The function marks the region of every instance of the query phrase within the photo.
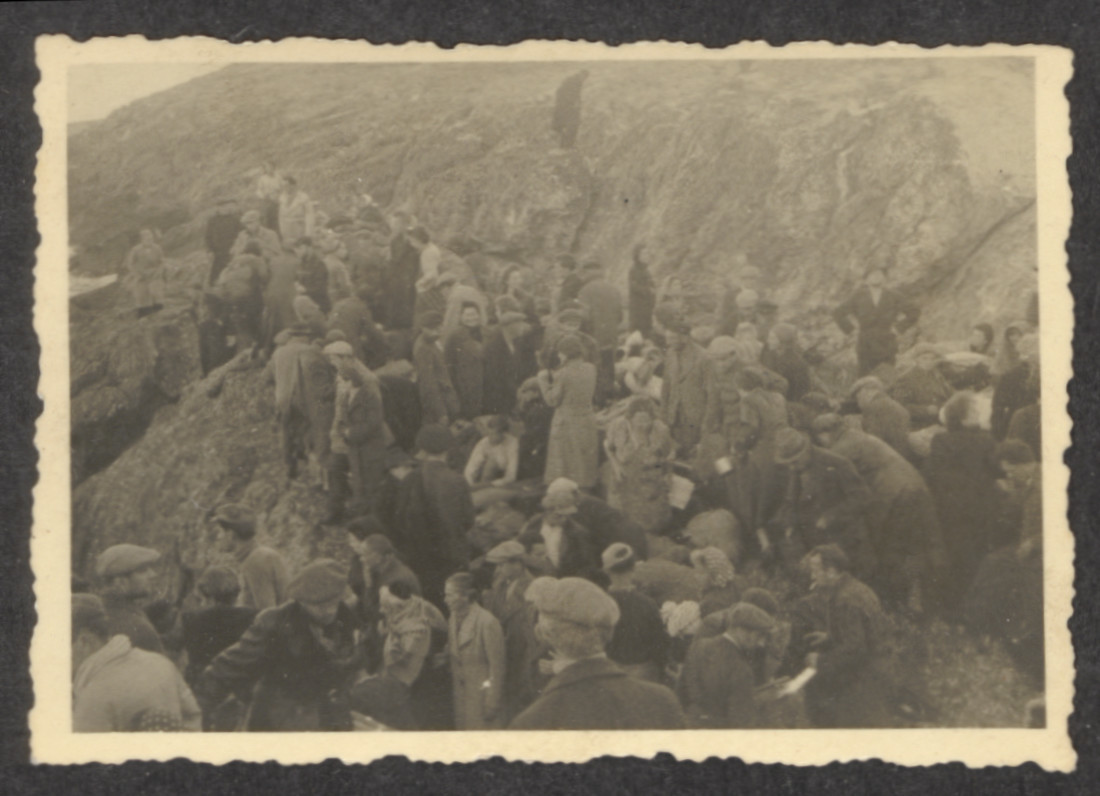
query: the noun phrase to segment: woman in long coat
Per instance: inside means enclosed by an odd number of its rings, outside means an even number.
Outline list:
[[[482,339],[482,326],[484,318],[477,304],[467,304],[462,309],[460,326],[447,336],[444,348],[444,355],[459,401],[461,417],[472,421],[482,413],[484,381],[484,349]]]
[[[667,426],[657,418],[658,411],[654,402],[646,397],[634,397],[628,406],[624,415],[614,420],[608,429],[604,445],[608,455],[612,475],[607,502],[649,532],[657,532],[670,516],[668,470],[672,447],[671,436]]]
[[[590,488],[596,484],[598,477],[598,432],[593,404],[597,374],[595,365],[583,360],[583,349],[579,340],[572,336],[567,336],[558,343],[558,353],[563,363],[552,375],[545,369],[538,374],[539,388],[546,403],[555,409],[550,429],[544,481],[548,484],[560,477],[569,478],[582,488]]]
[[[506,660],[504,635],[500,623],[494,615],[475,602],[476,593],[470,573],[458,573],[449,577],[445,585],[445,600],[450,611],[448,626],[448,647],[453,685],[456,730],[479,730],[499,727],[503,716],[501,712]]]
[[[991,550],[996,521],[1002,502],[997,484],[1001,472],[995,458],[996,443],[990,432],[980,429],[975,394],[961,391],[948,401],[943,410],[947,430],[933,437],[930,454],[925,463],[923,473],[935,502],[948,561],[943,585],[939,597],[943,609],[950,612],[955,610],[966,593],[984,556]]]

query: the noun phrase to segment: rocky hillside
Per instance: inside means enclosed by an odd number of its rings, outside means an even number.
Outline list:
[[[1002,323],[1022,313],[1022,295],[1034,286],[1034,185],[1031,73],[1025,60],[942,61],[583,64],[592,72],[584,91],[581,130],[575,150],[558,150],[549,126],[555,88],[581,64],[314,66],[235,65],[126,107],[70,137],[71,240],[81,251],[81,268],[93,274],[115,270],[136,227],[149,222],[166,231],[166,245],[184,253],[197,246],[203,218],[218,195],[249,196],[260,159],[272,158],[331,212],[352,192],[370,192],[384,207],[407,206],[444,241],[463,239],[541,266],[563,252],[601,260],[622,278],[634,243],[647,240],[659,275],[678,270],[706,308],[718,280],[740,252],[767,273],[785,314],[812,329],[825,329],[825,311],[848,291],[870,263],[889,265],[896,282],[911,289],[927,309],[924,337],[956,337],[976,318]]]

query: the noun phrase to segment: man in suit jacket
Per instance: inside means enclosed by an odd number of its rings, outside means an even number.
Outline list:
[[[434,424],[447,425],[459,415],[459,403],[457,394],[444,359],[443,349],[439,342],[443,319],[439,312],[427,312],[419,319],[421,332],[414,345],[413,358],[416,369],[423,424]]]
[[[866,375],[882,364],[894,364],[898,346],[896,334],[901,333],[915,325],[920,315],[919,308],[898,293],[885,287],[885,272],[880,268],[874,268],[868,274],[864,285],[834,311],[833,316],[835,322],[845,334],[851,334],[855,329],[853,318],[858,324],[858,335],[856,346],[860,376]]]
[[[533,516],[523,528],[517,539],[531,555],[529,565],[532,570],[540,574],[559,577],[574,576],[583,576],[599,568],[598,555],[593,548],[588,530],[571,519],[577,512],[576,495],[563,491],[547,492],[543,500],[544,513]]]

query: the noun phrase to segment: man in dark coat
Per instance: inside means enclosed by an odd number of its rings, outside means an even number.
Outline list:
[[[897,607],[906,607],[915,611],[921,610],[921,595],[930,588],[934,571],[944,564],[945,556],[935,503],[922,476],[910,463],[879,438],[850,427],[836,414],[824,414],[813,421],[813,434],[818,445],[850,461],[871,490],[873,497],[867,513],[868,530],[876,559],[875,574],[870,581],[879,595]]]
[[[754,662],[762,657],[777,624],[766,612],[754,605],[738,603],[715,614],[723,631],[713,636],[696,638],[689,649],[684,663],[680,686],[689,724],[694,727],[708,729],[741,729],[760,726],[760,712],[756,700],[756,688],[763,684],[756,681]]]
[[[629,544],[615,543],[606,548],[601,556],[604,571],[610,580],[608,592],[615,600],[621,614],[607,649],[607,656],[630,674],[654,682],[661,682],[670,647],[670,640],[661,617],[659,608],[653,600],[636,589],[634,582],[636,558]]]
[[[421,331],[413,347],[413,362],[416,368],[419,393],[423,422],[429,424],[449,425],[450,421],[458,418],[460,411],[458,397],[445,361],[443,349],[439,341],[443,319],[438,312],[428,312],[420,319]]]
[[[523,545],[515,540],[507,540],[492,548],[485,556],[486,563],[494,567],[492,584],[483,597],[483,604],[499,621],[504,632],[506,665],[502,709],[506,720],[510,720],[533,701],[536,695],[537,661],[543,651],[543,645],[535,638],[534,631],[536,617],[533,605],[525,599],[526,592],[533,580],[525,565],[527,555]]]
[[[552,123],[552,129],[558,136],[561,148],[568,149],[573,147],[579,129],[581,110],[581,97],[583,86],[589,75],[588,70],[582,70],[567,78],[560,84],[556,92]]]
[[[877,377],[867,376],[856,381],[852,386],[851,393],[860,409],[862,430],[883,440],[905,458],[912,460],[913,454],[909,441],[910,418],[907,410],[887,394],[884,385]]]
[[[885,272],[880,268],[873,268],[868,273],[864,284],[834,311],[833,318],[835,322],[845,334],[853,333],[858,325],[856,348],[860,375],[868,375],[880,364],[894,364],[898,347],[897,336],[916,324],[920,314],[919,309],[900,294],[885,287]]]
[[[690,336],[690,326],[681,318],[675,318],[667,325],[666,337],[669,345],[666,355],[661,404],[664,421],[669,428],[678,450],[678,455],[683,458],[689,457],[701,439],[706,410],[710,369],[705,352]]]
[[[543,513],[534,515],[522,528],[517,538],[531,556],[529,567],[539,574],[561,577],[588,575],[599,568],[599,559],[592,546],[589,532],[573,519],[577,512],[575,495],[562,491],[547,493],[543,500]]]
[[[577,269],[577,263],[571,255],[563,255],[558,262],[558,272],[561,280],[553,310],[558,313],[569,303],[576,300],[583,285],[583,280]]]
[[[207,222],[204,237],[207,250],[211,253],[212,261],[207,282],[212,285],[216,283],[219,275],[231,257],[231,249],[243,229],[235,199],[226,198],[219,201],[213,214]]]
[[[865,516],[871,496],[869,489],[851,463],[842,457],[813,445],[805,433],[789,428],[777,432],[775,446],[775,463],[786,468],[786,488],[784,500],[768,525],[768,530],[782,534],[781,540],[769,539],[767,547],[779,540],[784,559],[789,563],[795,563],[804,551],[825,543],[838,543],[862,571],[871,571],[873,555],[867,540]]]
[[[188,683],[194,685],[204,670],[219,653],[236,642],[252,623],[256,615],[255,608],[235,605],[240,589],[237,573],[225,566],[212,566],[204,571],[196,585],[196,590],[203,602],[198,610],[185,611],[180,615],[181,625],[181,643],[187,654],[187,667],[184,673]]]
[[[521,360],[525,353],[521,343],[522,338],[531,331],[522,312],[504,311],[500,316],[498,326],[487,333],[483,352],[484,362],[484,383],[482,401],[482,413],[487,414],[510,416],[516,404],[518,388],[522,382],[522,373],[530,369]]]
[[[806,664],[817,671],[806,687],[806,705],[814,726],[826,728],[873,728],[891,726],[888,702],[891,689],[885,650],[885,644],[889,621],[873,591],[849,572],[849,559],[837,545],[824,545],[814,549],[807,559],[814,591],[821,590],[824,601],[824,627],[810,635],[811,651]]]
[[[447,427],[430,424],[421,428],[416,441],[422,463],[401,482],[396,511],[397,530],[408,554],[408,564],[419,577],[426,598],[438,606],[443,605],[443,586],[447,576],[465,567],[468,562],[468,547],[465,534],[474,526],[474,509],[469,486],[463,475],[448,468],[446,458],[455,441]]]
[[[566,478],[557,478],[547,486],[547,494],[558,491],[565,491],[574,495],[578,512],[573,517],[579,525],[588,530],[592,547],[596,551],[604,550],[616,543],[624,543],[630,547],[636,560],[646,560],[649,555],[649,545],[646,531],[641,525],[627,517],[624,513],[612,507],[604,500],[581,492],[576,482]]]
[[[357,639],[358,619],[341,600],[347,587],[347,572],[332,559],[318,559],[303,569],[291,583],[289,602],[261,612],[239,641],[218,655],[204,672],[196,695],[207,712],[215,708],[231,693],[246,697],[255,687],[248,725],[250,731],[314,731],[351,730],[351,718],[346,695],[363,663],[362,651]]]
[[[615,381],[614,366],[615,349],[618,343],[619,328],[623,319],[622,300],[618,289],[605,278],[602,267],[597,263],[592,262],[585,265],[585,283],[578,295],[578,299],[587,311],[592,336],[599,349],[598,374],[595,403],[601,406],[611,399]]]
[[[649,337],[652,332],[655,301],[655,284],[647,263],[643,258],[645,248],[644,244],[638,244],[633,251],[633,262],[628,279],[628,310],[630,331],[639,331],[644,337]]]
[[[420,253],[407,236],[411,228],[411,221],[405,213],[395,214],[393,225],[394,233],[390,243],[390,257],[389,264],[383,275],[382,286],[382,300],[377,308],[381,322],[389,329],[412,329],[414,321],[414,308],[416,297],[416,283],[420,276]]]
[[[798,346],[798,332],[794,326],[784,323],[778,323],[768,332],[767,345],[761,356],[761,364],[783,377],[787,384],[786,398],[789,403],[800,401],[812,388],[812,379],[809,366],[806,362]]]
[[[900,375],[891,387],[890,395],[908,411],[913,429],[918,430],[938,423],[940,410],[943,405],[952,396],[952,388],[938,368],[942,357],[933,345],[926,343],[921,343],[914,347],[912,352],[915,362],[914,366]]]
[[[323,260],[314,249],[312,238],[302,237],[294,245],[294,249],[299,259],[296,276],[298,284],[302,286],[306,294],[317,306],[323,314],[327,315],[331,308],[331,304],[328,290],[328,270]]]
[[[473,304],[465,304],[460,315],[460,326],[449,334],[444,342],[444,358],[458,397],[460,417],[471,421],[483,413],[483,398],[485,370],[482,324],[483,320],[479,309]]]
[[[143,608],[155,595],[158,576],[155,566],[161,555],[152,549],[130,544],[120,544],[108,548],[97,558],[95,571],[102,584],[100,596],[107,614],[109,637],[122,634],[129,638],[133,646],[152,652],[164,653],[163,641]]]
[[[388,347],[384,336],[374,321],[373,316],[366,300],[369,296],[369,290],[361,287],[356,294],[344,296],[336,301],[328,318],[328,330],[340,330],[347,342],[351,344],[358,359],[369,367],[376,368],[385,363]]]
[[[619,610],[615,600],[589,580],[569,577],[559,580],[543,577],[535,580],[527,589],[527,599],[533,603],[538,612],[537,634],[548,642],[554,654],[554,676],[536,701],[512,721],[510,728],[538,730],[680,729],[684,727],[684,716],[675,695],[666,687],[631,677],[604,655],[619,618]]]

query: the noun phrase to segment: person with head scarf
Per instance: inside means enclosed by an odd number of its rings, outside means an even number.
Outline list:
[[[613,420],[607,430],[604,445],[609,464],[608,503],[644,528],[647,532],[656,533],[667,523],[671,511],[669,501],[669,463],[672,452],[672,440],[668,428],[660,418],[657,404],[648,397],[635,396],[630,401],[624,414]]]
[[[598,432],[593,404],[597,375],[595,366],[583,360],[583,350],[579,340],[571,336],[562,339],[557,348],[562,364],[556,371],[542,370],[538,375],[538,385],[545,403],[554,409],[549,435],[544,480],[548,484],[559,477],[570,478],[582,488],[590,488],[596,484],[598,477]]]

